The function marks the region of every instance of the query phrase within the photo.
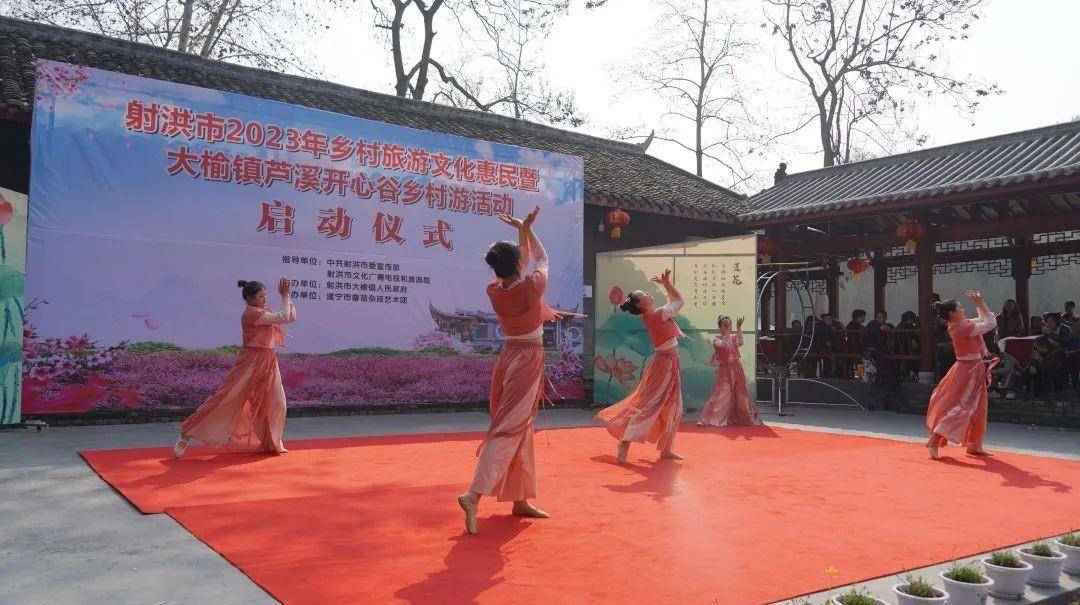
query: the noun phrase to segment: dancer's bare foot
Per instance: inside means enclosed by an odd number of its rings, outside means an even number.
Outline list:
[[[660,454],[660,458],[664,459],[681,460],[685,460],[685,458],[679,454],[671,450],[667,450]]]
[[[550,515],[527,501],[521,501],[519,502],[515,502],[512,511],[512,515],[535,518],[550,518]]]
[[[702,421],[700,420],[696,423],[698,427],[705,427],[705,423]]]
[[[935,460],[938,460],[940,457],[937,443],[933,441],[927,443],[927,448],[929,449],[930,457]]]
[[[478,523],[477,519],[478,509],[478,502],[468,493],[457,496],[458,504],[463,510],[465,514],[464,520],[466,529],[469,534],[476,534],[478,530]]]
[[[175,458],[181,458],[185,453],[188,446],[188,441],[181,436],[179,436],[174,446],[173,450]]]
[[[619,464],[625,464],[627,460],[628,453],[630,445],[630,442],[626,441],[620,441],[617,445],[616,459]]]

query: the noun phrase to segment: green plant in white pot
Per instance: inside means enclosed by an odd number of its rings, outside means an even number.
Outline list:
[[[994,586],[994,581],[977,569],[973,567],[954,564],[950,569],[939,574],[949,595],[948,605],[984,605],[989,591]]]
[[[1055,540],[1055,544],[1060,551],[1067,556],[1063,564],[1063,571],[1069,575],[1080,576],[1080,532],[1073,532]]]
[[[945,605],[948,601],[950,596],[946,591],[937,588],[923,578],[907,575],[901,584],[893,585],[893,590],[899,605]]]
[[[885,601],[868,595],[865,591],[861,591],[853,588],[847,592],[840,595],[835,595],[828,601],[827,605],[888,605]]]
[[[1028,581],[1029,584],[1037,586],[1051,587],[1059,585],[1061,572],[1066,556],[1054,550],[1045,541],[1030,546],[1017,549],[1022,559],[1032,565],[1033,569]]]
[[[998,551],[981,560],[986,573],[994,583],[988,594],[1000,599],[1018,600],[1022,598],[1029,577],[1033,568],[1029,563],[1022,561],[1016,553],[1005,551]]]

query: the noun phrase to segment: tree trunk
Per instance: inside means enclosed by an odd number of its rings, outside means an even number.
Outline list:
[[[181,21],[181,26],[179,34],[178,51],[182,53],[190,52],[188,48],[190,37],[194,0],[184,0],[184,3]]]

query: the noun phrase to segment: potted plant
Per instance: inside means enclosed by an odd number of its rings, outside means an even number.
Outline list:
[[[866,592],[852,588],[849,592],[839,595],[834,596],[828,601],[827,605],[888,605],[885,601],[868,595]]]
[[[1032,585],[1052,587],[1059,585],[1062,566],[1067,556],[1052,549],[1048,543],[1040,542],[1028,547],[1019,548],[1019,552],[1022,559],[1032,565],[1033,569],[1027,583]]]
[[[981,561],[987,574],[995,582],[989,592],[991,596],[1002,599],[1018,600],[1022,598],[1028,578],[1033,568],[1030,564],[1021,560],[1015,553],[1004,551],[997,551]]]
[[[949,599],[949,594],[943,590],[937,588],[922,578],[909,575],[904,578],[903,583],[893,586],[893,591],[897,598],[899,605],[945,605]]]
[[[977,569],[973,567],[954,564],[949,570],[939,573],[949,595],[949,605],[984,605],[989,591],[994,586],[994,581]]]
[[[1064,536],[1055,540],[1055,544],[1062,553],[1066,555],[1066,559],[1063,565],[1063,571],[1069,575],[1080,576],[1080,532],[1075,532]]]

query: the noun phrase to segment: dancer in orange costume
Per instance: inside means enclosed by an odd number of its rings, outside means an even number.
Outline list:
[[[673,451],[673,444],[683,412],[680,369],[677,347],[679,337],[685,337],[673,319],[683,306],[683,299],[672,283],[670,269],[650,280],[664,286],[668,300],[664,306],[656,307],[652,296],[640,290],[632,292],[620,306],[623,311],[641,316],[656,353],[646,367],[641,380],[634,392],[621,401],[600,411],[595,419],[605,422],[608,432],[618,440],[617,459],[620,464],[625,463],[631,442],[656,443],[662,458],[682,460],[682,456]]]
[[[736,330],[733,334],[730,316],[718,316],[717,321],[720,332],[713,339],[714,354],[709,363],[716,367],[716,380],[709,398],[702,410],[698,426],[754,425],[761,424],[760,415],[754,401],[750,397],[744,372],[741,363],[739,350],[744,341],[741,329],[745,319],[741,317],[737,320]]]
[[[290,283],[283,277],[277,286],[282,299],[282,311],[275,312],[266,307],[266,289],[260,282],[238,282],[247,305],[241,317],[243,345],[235,366],[218,389],[189,417],[181,424],[179,437],[174,447],[176,457],[183,456],[189,441],[195,439],[212,446],[223,446],[234,451],[267,451],[281,454],[287,451],[281,440],[286,416],[286,401],[274,346],[285,345],[285,334],[279,325],[295,321],[295,311],[290,296]]]
[[[965,445],[969,454],[984,455],[983,444],[986,429],[988,398],[987,391],[991,378],[991,370],[998,360],[987,361],[988,353],[983,335],[996,329],[996,319],[978,291],[968,291],[967,295],[975,306],[978,316],[976,320],[968,319],[962,306],[956,299],[937,303],[936,308],[939,317],[948,322],[948,331],[955,351],[956,361],[932,393],[925,422],[931,434],[927,444],[932,458],[938,459],[940,447],[950,442]]]
[[[499,218],[519,231],[519,244],[504,240],[491,246],[485,259],[497,277],[487,287],[487,292],[506,338],[506,343],[495,365],[489,397],[491,424],[486,437],[478,450],[478,459],[469,491],[458,497],[458,503],[465,512],[465,524],[468,534],[477,533],[478,504],[481,496],[495,496],[498,501],[512,501],[514,515],[547,519],[549,515],[527,500],[536,496],[536,480],[533,435],[537,407],[543,395],[545,354],[542,339],[544,322],[554,319],[557,315],[544,301],[548,277],[548,256],[532,228],[539,211],[538,205],[523,221],[504,214]],[[527,271],[531,259],[536,265],[531,272]]]

